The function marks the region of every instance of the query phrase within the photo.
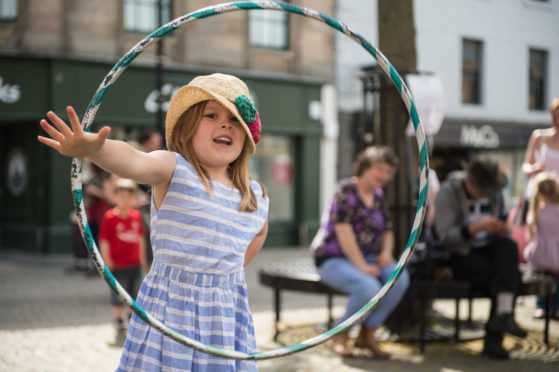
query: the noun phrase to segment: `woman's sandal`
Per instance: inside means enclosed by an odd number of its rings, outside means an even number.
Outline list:
[[[333,342],[332,349],[335,353],[343,357],[347,357],[352,356],[352,352],[350,347],[348,346],[348,342],[349,338],[347,333],[343,333],[333,338]]]
[[[373,354],[375,358],[382,359],[388,359],[392,355],[388,352],[382,350],[374,338],[374,330],[370,329],[372,330],[361,331],[357,338],[356,338],[354,346],[358,348],[364,348],[370,350]]]

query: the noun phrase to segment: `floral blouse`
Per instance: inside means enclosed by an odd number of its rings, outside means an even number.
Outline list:
[[[392,230],[388,205],[382,189],[375,189],[374,194],[374,202],[371,208],[367,207],[357,194],[356,184],[349,178],[340,181],[329,208],[323,214],[320,228],[311,245],[311,249],[317,265],[318,266],[327,259],[333,257],[344,257],[334,229],[336,223],[349,223],[352,227],[359,247],[363,255],[374,254],[379,254],[382,247],[382,235],[386,232]]]

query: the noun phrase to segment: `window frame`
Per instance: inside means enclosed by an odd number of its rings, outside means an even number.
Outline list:
[[[0,0],[0,23],[11,22],[13,22],[17,20],[18,16],[18,6],[19,1],[17,0]],[[3,9],[6,2],[12,2],[13,4],[14,14],[12,15],[4,15]]]
[[[250,47],[281,51],[289,50],[290,46],[290,36],[291,18],[287,12],[267,9],[265,10],[250,10],[248,17],[248,43]],[[254,26],[253,22],[261,22],[266,23],[270,21],[265,16],[276,13],[280,14],[284,18],[281,20],[274,20],[283,26],[283,30],[280,29],[279,32],[283,33],[283,38],[284,42],[280,45],[275,45],[269,41],[261,42],[257,40],[253,40],[253,32],[252,30]],[[266,32],[270,33],[271,26]],[[264,17],[255,17],[255,15],[259,15]],[[257,33],[258,34],[264,33],[262,31]]]
[[[144,34],[155,30],[159,27],[158,10],[158,5],[159,1],[162,1],[162,25],[167,23],[173,19],[173,0],[124,0],[123,3],[123,30],[127,32],[140,33]],[[147,9],[140,9],[143,7],[147,8],[148,13],[154,12],[153,26],[139,27],[137,26],[143,23],[141,21],[127,22],[127,6],[132,6],[136,17],[138,12],[145,11]],[[132,22],[133,24],[129,26]]]
[[[462,104],[481,105],[483,102],[483,83],[484,73],[483,69],[484,53],[484,44],[482,40],[470,38],[462,38],[461,78],[461,100]],[[465,60],[466,48],[469,45],[475,46],[475,60],[473,68],[469,69],[466,68],[466,58]],[[472,93],[468,96],[465,95],[465,83],[469,83]]]
[[[547,84],[549,73],[549,51],[545,49],[541,48],[530,47],[528,51],[528,109],[535,111],[546,111],[546,106],[545,104],[547,96]],[[532,62],[534,57],[540,56],[541,65],[536,67],[540,70],[540,77],[535,76]],[[533,98],[533,95],[537,95],[538,97]]]

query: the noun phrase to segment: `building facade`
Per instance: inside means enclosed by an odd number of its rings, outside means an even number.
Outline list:
[[[506,191],[510,197],[522,194],[526,179],[520,168],[530,134],[536,128],[550,126],[550,121],[547,106],[553,97],[559,97],[559,0],[474,0],[465,2],[458,0],[414,0],[413,19],[402,22],[414,22],[416,34],[417,73],[438,76],[442,85],[444,104],[444,120],[438,132],[432,139],[431,167],[435,169],[441,178],[451,171],[460,168],[463,162],[476,155],[486,155],[498,160],[511,179]],[[363,107],[375,107],[370,97],[364,97],[363,68],[374,64],[374,60],[363,51],[352,55],[347,51],[360,49],[353,41],[336,35],[336,80],[339,92],[340,128],[340,147],[339,168],[341,176],[347,175],[355,150],[355,141],[367,119],[362,118]],[[338,4],[337,17],[365,37],[374,45],[378,45],[377,1],[363,0]],[[392,123],[378,123],[384,127],[390,127]],[[399,71],[405,79],[405,72]]]
[[[219,71],[236,75],[247,82],[262,117],[264,134],[251,163],[251,174],[267,186],[271,198],[269,236],[266,244],[270,246],[303,244],[318,226],[319,212],[320,152],[326,117],[322,112],[334,75],[333,31],[325,25],[307,18],[278,11],[255,10],[232,12],[189,23],[163,39],[159,47],[156,42],[138,56],[108,92],[95,118],[93,129],[106,124],[112,126],[115,139],[136,140],[140,129],[151,127],[161,128],[160,110],[164,110],[173,92],[196,76]],[[0,249],[15,249],[46,253],[71,251],[70,215],[72,208],[69,180],[70,160],[38,143],[36,137],[40,132],[39,121],[49,109],[63,116],[65,106],[72,104],[81,115],[104,77],[121,56],[159,25],[159,4],[163,23],[185,14],[221,2],[194,0],[102,0],[93,2],[82,0],[8,0],[0,3],[0,165],[5,176],[0,191]],[[292,2],[328,14],[334,14],[335,1],[304,0]]]
[[[439,169],[442,176],[459,165],[460,160],[476,154],[485,154],[498,160],[511,179],[506,191],[508,195],[515,196],[522,194],[526,180],[520,169],[530,133],[538,127],[547,127],[551,124],[547,107],[552,98],[559,96],[559,0],[476,0],[467,2],[459,1],[416,0],[414,8],[417,33],[418,71],[435,72],[441,79],[444,92],[445,117],[439,132],[434,136],[433,166]]]

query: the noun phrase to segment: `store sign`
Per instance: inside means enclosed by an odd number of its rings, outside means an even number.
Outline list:
[[[0,102],[10,104],[15,103],[19,100],[21,96],[20,91],[20,85],[11,85],[7,83],[4,83],[4,78],[0,75]]]
[[[163,98],[162,107],[163,111],[166,112],[169,106],[171,97],[181,88],[169,83],[165,84],[161,87],[161,93]],[[155,113],[158,111],[159,105],[158,99],[159,95],[159,91],[156,89],[152,90],[146,98],[144,104],[145,110],[150,113]]]
[[[277,184],[282,185],[286,185],[290,183],[293,179],[294,171],[292,164],[286,160],[277,160],[272,166],[271,170],[273,179]]]
[[[489,125],[484,125],[478,128],[478,127],[470,125],[464,125],[461,127],[460,138],[460,144],[466,147],[487,148],[498,148],[500,143],[499,134]]]

